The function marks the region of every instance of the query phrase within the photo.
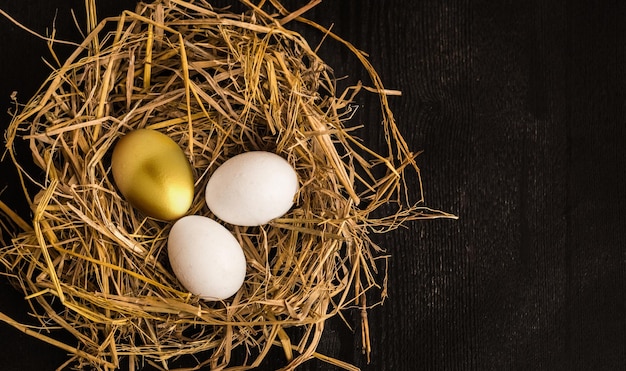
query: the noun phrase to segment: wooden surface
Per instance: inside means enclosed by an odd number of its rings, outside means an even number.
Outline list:
[[[390,99],[398,123],[412,149],[425,151],[419,158],[427,205],[457,214],[461,219],[420,222],[377,238],[392,256],[389,268],[389,297],[383,306],[370,310],[373,356],[369,365],[360,352],[360,337],[337,320],[330,323],[319,351],[370,370],[626,370],[626,1],[483,1],[327,0],[306,14],[367,52],[387,88],[401,90],[404,95]],[[40,58],[48,56],[44,42],[0,18],[2,57],[0,61],[0,101],[2,105],[2,128],[7,124],[10,91],[18,90],[21,102],[30,97],[49,72]],[[5,325],[0,325],[0,366],[2,370],[52,370],[65,360],[64,353],[31,339]],[[0,1],[0,8],[41,34],[51,27],[57,9],[57,37],[78,40],[68,9],[72,7],[82,14],[82,1]],[[330,42],[320,53],[339,76],[349,75],[351,79],[367,79],[353,57]],[[376,101],[365,95],[355,119],[366,125],[365,142],[380,145],[381,135],[375,119]],[[1,280],[0,311],[28,320],[20,295]],[[12,170],[2,165],[0,187],[10,186],[1,196],[17,206]],[[101,15],[116,14],[120,9],[133,7],[134,1],[102,2]],[[301,370],[333,370],[321,362],[308,362]],[[347,319],[356,327],[359,313],[348,313]],[[287,6],[293,10],[307,1],[288,1]],[[275,369],[282,363],[270,359],[265,369]]]

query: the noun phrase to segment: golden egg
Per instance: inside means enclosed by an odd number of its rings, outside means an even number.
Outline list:
[[[173,220],[185,215],[192,202],[194,194],[194,182],[192,170],[189,162],[182,149],[168,136],[155,130],[145,129],[138,129],[127,134],[120,139],[113,149],[111,167],[114,180],[120,192],[132,205],[147,215],[160,220]]]

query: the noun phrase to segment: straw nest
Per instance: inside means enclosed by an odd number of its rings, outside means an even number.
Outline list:
[[[132,369],[139,361],[165,370],[179,356],[192,355],[197,367],[245,369],[260,365],[272,346],[282,347],[287,370],[315,356],[350,370],[353,366],[315,353],[327,319],[349,308],[369,309],[365,293],[377,287],[384,298],[385,272],[377,272],[377,260],[386,258],[367,233],[390,230],[408,220],[446,216],[422,207],[420,190],[404,190],[405,172],[419,173],[414,156],[396,129],[380,79],[360,51],[315,23],[301,17],[310,5],[290,14],[276,1],[263,5],[241,0],[249,9],[244,15],[214,9],[205,1],[164,0],[138,6],[136,10],[97,23],[94,2],[88,2],[89,32],[73,54],[52,73],[37,95],[16,114],[7,132],[7,149],[20,174],[25,196],[32,210],[32,220],[26,223],[2,203],[3,212],[22,229],[1,251],[0,260],[14,283],[23,291],[39,324],[27,327],[0,313],[1,320],[73,354],[64,367],[110,370],[127,361]],[[117,191],[110,172],[110,151],[120,137],[136,128],[152,128],[167,134],[183,148],[195,171],[195,198],[189,213],[213,217],[204,204],[204,185],[214,170],[227,159],[244,151],[263,150],[279,153],[297,169],[301,187],[294,207],[287,215],[260,227],[227,226],[240,242],[248,263],[246,281],[235,297],[219,302],[203,301],[185,291],[167,267],[166,246],[170,223],[148,218],[132,208]],[[284,26],[292,20],[308,24],[353,51],[373,79],[370,91],[378,95],[388,142],[385,154],[364,147],[346,123],[354,96],[364,90],[360,84],[338,94],[333,74],[302,36]],[[42,174],[28,174],[20,162],[31,155]],[[15,140],[27,140],[31,154],[15,153]],[[372,213],[389,204],[395,205],[390,215],[372,217]],[[55,329],[64,329],[73,339],[63,342],[55,337]],[[364,347],[368,350],[367,316],[362,316]],[[416,196],[415,205],[404,198],[408,192]]]

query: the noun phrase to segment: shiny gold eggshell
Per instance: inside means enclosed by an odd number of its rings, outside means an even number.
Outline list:
[[[183,151],[170,137],[157,131],[148,129],[138,129],[123,136],[113,148],[111,168],[114,180],[120,192],[132,205],[147,215],[160,220],[173,220],[185,215],[192,202],[194,194],[194,183],[192,170],[188,160]]]

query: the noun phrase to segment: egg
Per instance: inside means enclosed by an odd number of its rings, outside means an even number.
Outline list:
[[[274,153],[263,151],[252,151],[237,155],[229,159],[216,169],[207,182],[205,196],[207,205],[215,216],[228,223],[241,226],[256,226],[265,224],[275,218],[282,216],[292,207],[295,195],[298,190],[298,178],[295,170],[285,159]]]
[[[114,147],[112,155],[111,168],[114,180],[121,194],[136,208],[151,217],[162,220],[174,220],[184,215],[192,204],[194,193],[194,180],[191,166],[182,149],[168,136],[158,131],[147,129],[138,129],[123,136]]]
[[[237,292],[243,284],[246,273],[246,261],[242,248],[230,231],[214,220],[200,215],[188,215],[177,220],[173,225],[169,233],[168,242],[168,255],[172,270],[182,285],[190,292],[206,300],[221,300],[229,298]]]

